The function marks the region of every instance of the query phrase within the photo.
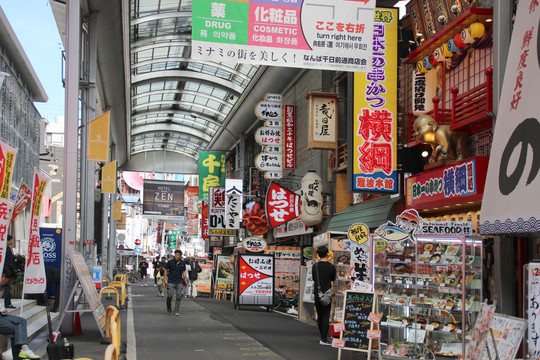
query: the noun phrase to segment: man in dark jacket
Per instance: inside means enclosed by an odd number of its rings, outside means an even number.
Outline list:
[[[14,259],[12,251],[12,248],[14,241],[11,235],[7,235],[7,245],[5,259],[4,267],[9,269],[9,271],[14,273]],[[11,278],[8,283],[4,287],[4,308],[15,308],[11,302]]]
[[[174,254],[174,258],[167,262],[164,267],[165,274],[164,275],[164,285],[168,288],[166,304],[167,304],[167,312],[172,313],[172,299],[175,294],[176,296],[174,316],[180,316],[179,309],[180,304],[184,291],[184,281],[187,285],[186,265],[182,258],[182,251],[177,249]]]
[[[198,262],[195,258],[192,257],[190,262],[191,266],[191,268],[189,272],[189,278],[190,282],[189,286],[190,288],[190,292],[189,290],[190,297],[195,298],[197,295],[197,283],[198,275],[202,270]]]
[[[331,303],[326,306],[320,303],[320,300],[318,294],[319,286],[321,293],[324,293],[332,287],[332,283],[336,278],[336,269],[334,265],[328,261],[328,256],[329,250],[326,246],[324,246],[317,248],[317,254],[320,260],[312,266],[312,275],[314,283],[315,306],[317,313],[317,321],[320,334],[320,345],[332,345],[328,340],[329,324],[329,318],[332,304]]]

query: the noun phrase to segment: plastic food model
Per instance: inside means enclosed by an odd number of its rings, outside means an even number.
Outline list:
[[[242,225],[249,231],[253,234],[258,235],[262,235],[266,234],[269,230],[269,225],[267,220],[267,216],[265,210],[261,207],[259,203],[256,203],[252,206],[251,211],[246,210],[243,215],[243,220]]]

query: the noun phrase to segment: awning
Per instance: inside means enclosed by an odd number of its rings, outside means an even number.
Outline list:
[[[328,225],[327,231],[340,231],[347,232],[351,225],[357,223],[364,223],[370,228],[376,228],[380,225],[387,222],[387,220],[395,221],[396,214],[395,213],[394,204],[402,199],[399,195],[395,197],[387,197],[362,203],[352,206],[332,216]]]

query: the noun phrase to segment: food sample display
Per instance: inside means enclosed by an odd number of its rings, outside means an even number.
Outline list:
[[[378,296],[378,310],[383,316],[381,323],[382,337],[381,341],[382,353],[386,358],[407,358],[421,354],[427,359],[443,356],[456,359],[462,352],[473,325],[482,300],[482,241],[462,237],[432,236],[423,235],[415,237],[414,242],[411,238],[398,242],[387,242],[385,247],[378,247],[375,253],[375,290]],[[375,236],[376,241],[381,240]]]

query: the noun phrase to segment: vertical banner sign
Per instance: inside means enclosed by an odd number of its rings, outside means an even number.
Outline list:
[[[32,205],[29,238],[28,256],[27,258],[24,276],[25,280],[23,287],[24,294],[42,294],[46,289],[46,277],[39,231],[41,207],[43,194],[47,185],[47,181],[44,176],[36,171],[34,175]]]
[[[228,229],[240,229],[242,210],[243,180],[239,179],[226,179],[225,192],[226,196],[225,211],[225,227]]]
[[[234,236],[237,232],[233,229],[227,229],[225,222],[225,187],[211,187],[209,195],[209,235],[224,236]]]
[[[249,190],[251,195],[257,195],[260,190],[262,189],[263,177],[262,171],[255,167],[250,167],[250,177]]]
[[[197,186],[188,186],[187,189],[187,235],[197,235],[199,227],[199,216],[198,218],[199,211],[199,207],[198,194],[199,190]]]
[[[266,199],[266,212],[270,225],[274,228],[282,224],[295,219],[300,215],[300,196],[288,190],[273,182],[272,182],[268,188]]]
[[[209,189],[211,187],[221,187],[225,185],[225,152],[209,152],[201,151],[199,154],[199,200],[208,201]]]
[[[27,205],[30,201],[32,197],[31,191],[25,184],[21,183],[16,198],[11,214],[10,223],[12,223]]]
[[[122,200],[118,200],[113,203],[112,215],[112,219],[115,220],[121,220],[122,215],[121,210],[122,204]]]
[[[528,273],[526,278],[528,278],[528,284],[526,301],[528,305],[525,310],[527,310],[528,324],[527,354],[529,359],[538,359],[540,356],[540,283],[540,263],[529,263],[525,268]]]
[[[204,239],[209,239],[210,236],[209,231],[209,206],[208,201],[202,201],[201,210],[201,237]]]
[[[235,298],[238,305],[273,305],[274,277],[274,255],[238,254],[237,267],[237,277],[236,281],[237,285],[237,293]]]
[[[351,226],[348,231],[348,238],[351,243],[351,278],[356,282],[367,283],[371,284],[373,279],[372,248],[372,241],[369,232],[369,227],[362,223],[358,223]]]
[[[354,95],[353,150],[353,191],[390,192],[394,193],[398,191],[397,173],[397,39],[398,9],[376,9],[374,29],[372,71],[365,74],[354,74]]]
[[[17,152],[17,150],[0,141],[0,174],[1,186],[0,193],[0,271],[3,271],[7,246],[7,235],[10,222],[9,213],[9,198],[13,168]]]
[[[337,106],[339,94],[333,94],[308,92],[307,97],[309,100],[309,118],[308,123],[309,127],[308,132],[308,149],[337,149],[337,129],[338,115]]]
[[[376,1],[372,0],[290,0],[276,1],[246,0],[238,1],[216,0],[193,0],[192,33],[192,58],[207,61],[246,63],[274,66],[294,67],[343,71],[368,71],[371,59],[371,45],[373,26],[373,13]]]
[[[116,191],[116,184],[117,180],[116,176],[117,172],[117,161],[115,160],[102,167],[101,191],[103,193],[107,193],[114,194]]]
[[[61,264],[62,258],[61,254],[62,228],[46,228],[40,227],[39,232],[42,250],[43,254],[43,258],[45,266],[54,267],[60,272],[61,268]],[[55,296],[56,284],[52,284],[47,284],[47,293],[51,296]]]
[[[88,123],[88,151],[87,160],[100,161],[109,162],[109,144],[110,122],[110,110],[102,115],[94,119]]]
[[[494,131],[493,142],[481,210],[481,219],[479,228],[480,234],[527,233],[540,232],[537,201],[530,201],[537,198],[540,191],[540,143],[538,139],[540,132],[540,103],[537,96],[530,96],[537,93],[537,88],[540,81],[540,36],[539,32],[540,6],[538,1],[521,1],[518,6],[512,36],[508,59],[497,114],[497,125]]]
[[[413,91],[412,95],[413,113],[416,116],[420,115],[433,110],[433,99],[436,95],[438,76],[436,71],[420,72],[416,67],[413,71]]]
[[[285,163],[284,169],[295,169],[295,105],[285,105],[284,134],[284,141]]]

